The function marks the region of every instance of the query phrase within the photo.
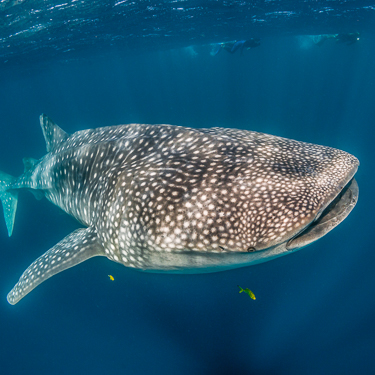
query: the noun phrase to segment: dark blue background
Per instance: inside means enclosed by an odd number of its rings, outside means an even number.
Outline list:
[[[52,60],[29,67],[22,65],[5,68],[0,73],[0,111],[1,115],[0,170],[16,175],[22,174],[22,157],[42,157],[46,151],[37,116],[45,112],[66,131],[71,132],[85,128],[133,122],[174,124],[195,127],[225,126],[259,131],[342,149],[356,155],[362,164],[356,177],[360,188],[359,204],[342,224],[318,242],[295,254],[253,267],[207,275],[165,275],[141,273],[101,258],[95,258],[55,276],[40,286],[17,305],[11,307],[6,300],[6,295],[30,263],[78,226],[76,222],[45,200],[37,201],[27,192],[20,196],[14,234],[8,239],[5,224],[0,226],[0,281],[1,372],[5,374],[289,374],[374,374],[375,327],[374,323],[375,249],[373,242],[374,226],[374,148],[375,103],[374,38],[364,34],[361,41],[351,46],[326,42],[322,47],[304,48],[296,37],[264,38],[261,47],[238,55],[230,55],[224,51],[213,58],[207,46],[166,51],[133,54],[114,47],[104,55],[77,56],[77,60],[66,62]],[[252,289],[257,298],[256,302],[238,292],[237,284]],[[108,274],[114,275],[115,281],[109,281]]]

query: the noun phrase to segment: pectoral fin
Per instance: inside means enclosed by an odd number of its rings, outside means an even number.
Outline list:
[[[85,229],[78,229],[70,234],[40,257],[31,264],[22,275],[18,282],[7,296],[8,302],[13,305],[20,301],[26,295],[45,280],[58,273],[76,265],[92,257],[105,255],[104,249],[97,237],[96,232],[90,227]]]

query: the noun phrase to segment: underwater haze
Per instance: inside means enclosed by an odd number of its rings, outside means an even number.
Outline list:
[[[360,191],[358,203],[348,218],[326,236],[300,251],[263,264],[210,274],[182,275],[143,273],[99,257],[91,259],[48,280],[13,307],[5,298],[25,269],[39,256],[81,225],[45,199],[38,201],[28,192],[20,194],[13,235],[9,239],[5,222],[0,223],[0,312],[1,316],[0,363],[1,374],[91,374],[136,374],[255,375],[375,374],[375,368],[375,247],[373,242],[375,202],[374,196],[375,128],[375,1],[192,1],[50,1],[2,0],[0,4],[0,111],[1,117],[0,170],[15,176],[23,174],[23,157],[41,158],[46,152],[44,139],[39,123],[39,115],[45,113],[68,133],[89,128],[130,123],[171,124],[196,128],[217,126],[257,131],[341,149],[355,155],[361,163],[356,177]],[[254,41],[251,48],[233,48],[236,41]],[[256,300],[239,291],[237,285],[252,290]]]

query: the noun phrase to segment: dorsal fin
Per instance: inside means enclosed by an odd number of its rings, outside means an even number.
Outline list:
[[[40,122],[43,132],[46,143],[47,152],[51,152],[62,142],[68,137],[68,133],[64,131],[44,114],[40,115]]]

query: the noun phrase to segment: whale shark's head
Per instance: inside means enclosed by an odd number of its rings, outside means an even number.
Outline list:
[[[258,207],[256,232],[260,233],[252,250],[261,250],[283,245],[279,249],[295,250],[310,244],[323,236],[344,220],[357,203],[358,193],[358,186],[354,178],[359,162],[355,157],[343,151],[323,146],[279,138],[273,138],[270,145],[257,147],[257,153],[261,150],[262,156],[258,156],[259,161],[256,173],[250,168],[256,179],[248,185],[251,190],[250,206]]]

